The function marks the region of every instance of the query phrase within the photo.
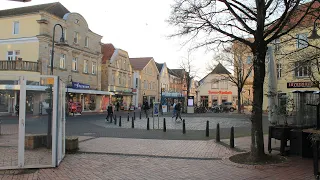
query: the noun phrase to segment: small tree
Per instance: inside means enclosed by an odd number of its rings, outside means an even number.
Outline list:
[[[212,61],[208,64],[207,68],[210,72],[211,71],[215,68],[214,62],[218,62],[225,65],[227,68],[234,72],[233,74],[226,74],[221,76],[224,76],[224,80],[227,80],[234,84],[237,88],[238,109],[238,113],[241,113],[242,92],[245,85],[250,75],[251,75],[253,66],[252,67],[252,62],[251,58],[252,58],[250,50],[247,46],[239,42],[236,43],[234,43],[232,47],[226,48],[219,54],[215,56],[214,61]]]

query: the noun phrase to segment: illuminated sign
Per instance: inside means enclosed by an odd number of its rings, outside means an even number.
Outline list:
[[[231,94],[232,96],[232,91],[210,91],[209,89],[208,94],[216,94],[227,95]]]
[[[287,84],[287,88],[309,88],[313,87],[313,83],[311,82],[288,82]]]

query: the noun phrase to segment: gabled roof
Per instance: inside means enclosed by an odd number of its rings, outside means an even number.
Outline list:
[[[160,73],[163,67],[164,63],[159,63],[155,62],[158,70],[159,72]]]
[[[231,74],[220,62],[213,70],[210,74]]]
[[[58,17],[63,18],[64,15],[68,13],[70,13],[70,11],[63,6],[60,2],[56,2],[52,3],[42,4],[31,6],[29,6],[11,9],[1,10],[0,13],[0,17],[10,16],[27,14],[41,12],[39,11],[44,11],[54,15]]]
[[[110,44],[103,44],[101,47],[101,51],[103,55],[102,60],[102,64],[106,64],[107,61],[111,59],[112,55],[114,54],[115,48],[113,45],[114,44],[108,43]]]
[[[129,59],[132,67],[135,70],[143,70],[145,66],[149,63],[149,61],[153,59],[153,57],[141,57],[139,58],[131,58]]]

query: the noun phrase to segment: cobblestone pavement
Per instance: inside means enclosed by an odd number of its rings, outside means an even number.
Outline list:
[[[83,138],[84,140],[80,145],[80,150],[89,150],[94,146],[96,151],[100,149],[101,153],[81,153],[67,156],[58,168],[43,169],[27,174],[18,174],[20,171],[0,171],[0,180],[23,179],[46,180],[60,179],[64,180],[85,179],[93,180],[116,179],[157,179],[206,179],[229,180],[254,180],[258,179],[283,180],[309,180],[313,179],[312,168],[312,161],[309,159],[303,159],[295,157],[289,158],[287,162],[274,165],[258,166],[241,165],[230,162],[227,157],[238,152],[227,149],[223,146],[212,141],[182,141],[160,140],[142,140],[114,138],[103,138],[93,139]],[[112,149],[116,149],[120,153],[116,154],[112,153]],[[219,154],[218,151],[226,151],[231,153],[225,153]],[[137,150],[140,154],[134,154]],[[182,156],[175,152],[181,152]],[[16,176],[11,174],[16,172]],[[163,152],[158,154],[154,152]]]

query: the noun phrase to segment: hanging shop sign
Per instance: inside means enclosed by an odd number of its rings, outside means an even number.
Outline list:
[[[84,84],[77,82],[72,82],[72,88],[75,89],[90,89],[90,85]]]
[[[314,84],[311,82],[288,82],[287,84],[287,88],[309,88],[313,87]]]
[[[220,94],[225,95],[232,94],[232,91],[210,91],[209,89],[208,94]]]

